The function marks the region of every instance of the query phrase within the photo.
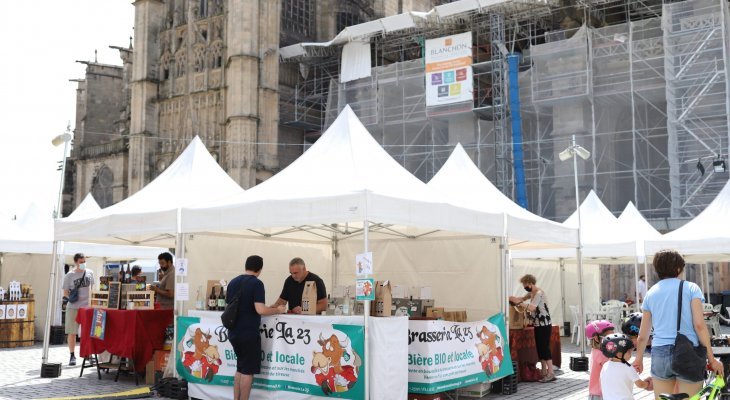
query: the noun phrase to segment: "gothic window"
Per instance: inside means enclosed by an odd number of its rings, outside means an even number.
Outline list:
[[[205,48],[201,45],[195,47],[194,54],[194,72],[201,72],[205,70],[205,63],[206,55]]]
[[[175,77],[181,77],[185,75],[185,72],[187,60],[186,54],[184,50],[180,50],[175,57]]]
[[[356,25],[361,23],[365,21],[358,12],[337,12],[337,32],[342,31],[345,27]]]
[[[96,174],[92,181],[92,194],[101,208],[107,207],[113,204],[113,195],[114,175],[110,168],[103,164]]]
[[[170,78],[171,64],[172,64],[171,60],[171,56],[169,53],[165,53],[162,57],[160,62],[161,74],[162,80],[166,80]]]
[[[199,0],[199,8],[198,6],[199,12],[199,16],[202,18],[207,17],[208,13],[208,0]]]
[[[288,42],[299,42],[309,40],[313,40],[315,36],[315,27],[316,21],[313,0],[282,0],[281,23],[282,45],[294,44]]]
[[[210,61],[209,62],[210,68],[222,68],[222,61],[223,57],[222,53],[223,49],[223,45],[221,41],[216,41],[211,47],[209,53],[209,57]]]

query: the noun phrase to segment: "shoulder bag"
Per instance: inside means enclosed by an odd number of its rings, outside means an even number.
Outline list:
[[[682,291],[684,281],[680,281],[679,287],[678,302],[677,333],[674,346],[674,350],[672,355],[671,368],[682,378],[692,382],[699,382],[704,380],[706,368],[706,361],[707,349],[701,344],[695,347],[691,341],[684,335],[679,332],[680,328],[682,305]]]
[[[82,286],[85,279],[85,276],[86,272],[85,270],[82,276],[82,277],[78,282],[73,289],[70,290],[68,297],[68,302],[70,303],[74,303],[78,301],[79,299],[79,290],[81,286]]]
[[[240,301],[239,301],[243,291],[242,282],[241,286],[237,292],[232,298],[230,302],[227,303],[223,312],[221,315],[221,320],[223,325],[226,329],[231,330],[235,328],[238,317]]]

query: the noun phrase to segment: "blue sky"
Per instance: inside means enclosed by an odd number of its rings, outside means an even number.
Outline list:
[[[3,61],[0,65],[0,158],[0,218],[21,213],[32,200],[51,213],[55,205],[60,181],[60,173],[55,170],[62,155],[62,147],[53,147],[50,140],[64,132],[69,121],[73,131],[75,123],[75,83],[68,80],[84,77],[85,66],[75,61],[94,61],[94,50],[98,50],[98,62],[121,65],[117,50],[109,49],[110,45],[127,46],[133,33],[134,9],[131,0],[23,0],[6,9],[0,16],[0,47]]]

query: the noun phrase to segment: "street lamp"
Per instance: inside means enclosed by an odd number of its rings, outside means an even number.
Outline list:
[[[580,357],[571,357],[570,366],[573,371],[588,371],[588,359],[585,354],[586,341],[584,335],[584,328],[582,325],[585,321],[584,312],[583,272],[582,257],[581,218],[579,192],[577,168],[577,158],[579,157],[585,160],[589,159],[591,154],[590,152],[576,143],[575,135],[572,135],[571,143],[569,147],[558,154],[561,161],[566,161],[572,158],[573,164],[575,196],[578,224],[578,245],[576,250],[578,270],[579,300],[579,323],[581,326],[578,327],[580,346]]]
[[[60,376],[61,364],[48,362],[48,351],[50,336],[52,311],[56,306],[57,289],[59,285],[56,281],[56,270],[58,266],[57,260],[58,256],[58,243],[54,238],[52,261],[52,266],[49,279],[50,284],[49,295],[47,300],[46,319],[44,327],[44,343],[42,355],[42,360],[41,377],[48,378],[54,378]],[[56,147],[64,144],[60,183],[54,219],[60,219],[62,216],[62,196],[65,178],[66,161],[68,150],[68,145],[72,138],[70,131],[70,126],[68,126],[65,133],[59,135],[53,138],[51,142]]]

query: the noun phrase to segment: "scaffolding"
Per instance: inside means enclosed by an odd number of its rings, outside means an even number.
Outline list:
[[[728,6],[723,0],[689,0],[662,4],[659,0],[583,2],[580,6],[558,6],[547,1],[507,1],[500,7],[457,13],[445,18],[422,20],[412,28],[370,37],[373,65],[372,76],[341,84],[338,79],[340,46],[314,47],[295,59],[300,69],[294,95],[282,99],[282,122],[308,128],[313,142],[346,104],[350,105],[376,139],[401,164],[425,182],[436,173],[460,141],[482,172],[507,195],[514,195],[510,112],[507,101],[506,65],[498,44],[522,56],[519,75],[525,172],[530,210],[538,214],[561,221],[575,210],[571,163],[561,163],[556,155],[568,146],[569,136],[576,134],[581,145],[594,153],[588,161],[579,163],[579,184],[582,195],[593,189],[610,209],[617,214],[632,200],[647,218],[678,218],[697,215],[716,195],[728,179],[727,173],[713,171],[712,160],[727,160],[730,106],[727,87]],[[469,31],[473,34],[474,97],[472,109],[433,113],[426,107],[423,56],[424,40]],[[706,168],[703,175],[697,170],[698,161]]]

